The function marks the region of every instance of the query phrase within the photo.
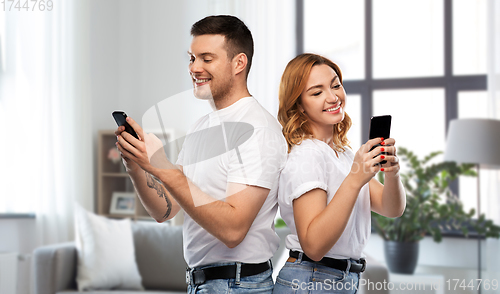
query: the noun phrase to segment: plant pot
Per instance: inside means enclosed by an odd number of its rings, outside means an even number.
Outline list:
[[[385,256],[386,262],[389,268],[390,272],[394,273],[409,274],[413,274],[415,270],[417,264],[419,251],[419,242],[404,242],[388,241],[384,241],[384,246]]]

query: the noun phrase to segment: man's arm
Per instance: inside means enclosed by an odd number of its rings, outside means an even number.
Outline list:
[[[202,227],[222,242],[229,248],[233,248],[242,242],[265,201],[268,195],[270,190],[265,188],[233,183],[228,184],[226,201],[216,200],[202,191],[187,178],[180,170],[164,169],[158,169],[152,172],[156,177],[160,179],[173,197],[186,212]],[[195,206],[195,202],[208,203],[200,206]]]
[[[216,200],[203,192],[186,177],[181,170],[177,169],[166,157],[163,152],[158,152],[163,147],[161,141],[153,136],[144,135],[142,128],[132,119],[128,116],[127,120],[141,138],[145,140],[138,140],[124,131],[119,137],[117,145],[122,154],[161,181],[172,197],[198,224],[230,248],[234,248],[243,240],[266,199],[270,189],[233,183],[229,183],[226,190],[226,197],[225,201]],[[205,205],[195,205],[201,203]]]
[[[133,161],[128,158],[122,153],[123,162],[130,177],[141,202],[144,207],[150,216],[160,223],[172,218],[179,212],[180,207],[161,183],[150,174],[146,172],[138,165]],[[123,125],[114,132],[117,136],[121,135],[124,130]]]
[[[135,173],[129,173],[132,182],[139,196],[141,202],[150,216],[160,223],[172,218],[180,211],[180,207],[165,188],[162,183],[158,181],[150,174],[142,170]]]

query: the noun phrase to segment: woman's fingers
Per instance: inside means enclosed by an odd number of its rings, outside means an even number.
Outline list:
[[[371,152],[370,151],[371,149],[378,144],[381,144],[383,142],[383,138],[375,138],[367,141],[362,147],[364,147],[363,153]]]

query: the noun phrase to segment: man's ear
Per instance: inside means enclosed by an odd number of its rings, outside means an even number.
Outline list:
[[[248,63],[248,59],[245,53],[238,53],[233,59],[233,61],[234,67],[233,67],[235,75],[240,74],[240,73],[245,71]]]

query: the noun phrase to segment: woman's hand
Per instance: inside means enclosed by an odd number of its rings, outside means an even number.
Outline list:
[[[388,154],[384,156],[384,160],[388,161],[386,162],[388,163],[383,164],[381,169],[380,170],[384,172],[387,176],[394,176],[399,174],[400,167],[399,163],[399,159],[396,154],[395,139],[391,138],[390,138],[383,140],[383,146],[381,146],[380,150]],[[381,150],[381,148],[384,148],[384,150]]]
[[[387,146],[383,146],[386,145],[382,138],[375,138],[368,141],[362,145],[356,153],[354,159],[351,169],[350,174],[351,177],[354,177],[355,182],[362,186],[369,182],[381,168],[379,163],[384,160],[388,160],[388,156],[375,156],[382,152],[382,148],[386,152]],[[384,145],[374,148],[371,152],[370,149],[377,144],[384,144]]]

